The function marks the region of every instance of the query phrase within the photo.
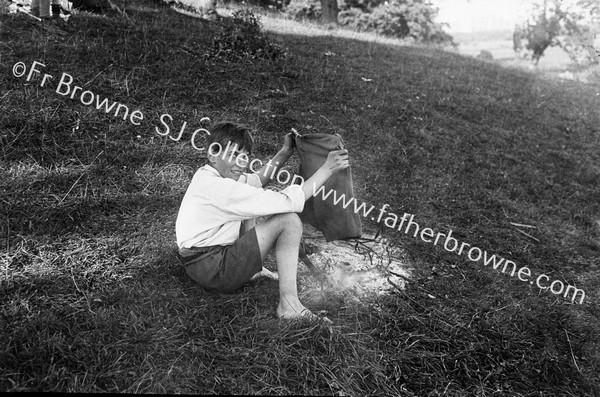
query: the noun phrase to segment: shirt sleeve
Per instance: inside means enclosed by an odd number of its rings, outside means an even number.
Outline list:
[[[252,186],[246,183],[241,183],[237,181],[222,179],[219,184],[220,186],[212,186],[206,194],[213,196],[209,201],[214,206],[215,210],[219,210],[226,214],[229,220],[242,220],[281,213],[296,212],[302,212],[304,207],[305,199],[304,193],[300,185],[291,185],[279,192]],[[261,179],[256,176],[259,181]]]

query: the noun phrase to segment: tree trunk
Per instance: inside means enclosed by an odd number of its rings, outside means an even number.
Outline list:
[[[337,0],[321,0],[321,11],[322,9],[321,21],[325,23],[331,23],[338,24],[338,9]]]

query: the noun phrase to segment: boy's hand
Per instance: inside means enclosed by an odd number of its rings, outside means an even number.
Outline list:
[[[332,173],[345,169],[349,167],[349,160],[348,151],[345,149],[338,150],[329,152],[327,159],[323,166],[327,170]]]
[[[284,139],[284,143],[282,149],[284,151],[291,156],[293,154],[295,146],[295,141],[294,141],[292,133],[287,133]]]

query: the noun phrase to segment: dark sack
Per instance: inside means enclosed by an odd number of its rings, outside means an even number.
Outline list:
[[[302,222],[311,224],[324,234],[326,241],[340,240],[358,237],[362,235],[360,215],[354,212],[355,202],[349,202],[354,197],[351,167],[333,174],[324,185],[322,191],[317,190],[318,194],[314,197],[309,198],[306,202],[303,211],[300,215]],[[338,135],[333,135],[317,133],[304,135],[295,137],[296,152],[300,160],[299,175],[306,180],[312,176],[325,162],[329,152],[342,148],[342,138]],[[344,209],[344,199],[348,206]],[[334,204],[335,197],[340,201]],[[328,196],[324,201],[323,196]],[[345,198],[340,199],[344,194]]]

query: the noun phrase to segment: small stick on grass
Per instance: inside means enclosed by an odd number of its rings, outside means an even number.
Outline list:
[[[19,8],[17,8],[18,11],[23,13],[39,21],[42,21],[42,19],[37,17],[21,8],[20,6]]]
[[[534,228],[538,228],[535,226],[529,225],[517,223],[510,222],[511,225],[519,227]]]
[[[533,236],[519,229],[514,229],[521,233],[528,237],[529,237],[534,240],[538,242],[539,244],[540,240]]]
[[[578,372],[582,373],[581,372],[579,368],[575,359],[572,347],[568,333],[566,329],[564,329],[567,339],[571,353],[571,354],[574,364],[578,371]]]

